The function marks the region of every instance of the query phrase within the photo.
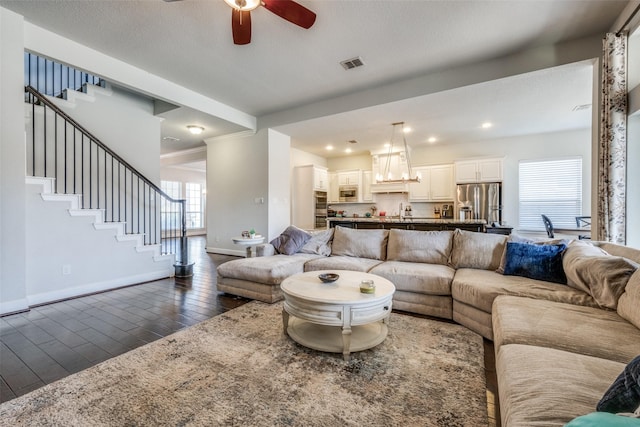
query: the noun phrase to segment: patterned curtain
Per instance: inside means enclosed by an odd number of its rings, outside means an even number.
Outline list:
[[[602,99],[601,114],[601,128],[599,148],[598,181],[598,220],[596,232],[596,239],[622,244],[626,242],[626,149],[627,117],[626,48],[627,34],[620,34],[608,33],[603,41]]]

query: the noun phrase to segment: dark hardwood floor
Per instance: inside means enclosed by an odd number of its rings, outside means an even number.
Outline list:
[[[0,317],[0,402],[4,402],[108,359],[244,304],[250,300],[221,293],[216,290],[216,266],[236,257],[206,253],[204,236],[189,237],[190,257],[195,262],[193,279],[164,279],[36,307],[27,312]],[[499,427],[500,421],[493,343],[485,339],[485,364],[489,425]]]

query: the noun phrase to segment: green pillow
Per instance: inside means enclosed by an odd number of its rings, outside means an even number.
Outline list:
[[[617,415],[605,412],[594,412],[589,414],[578,417],[566,424],[565,427],[640,427],[640,419]]]

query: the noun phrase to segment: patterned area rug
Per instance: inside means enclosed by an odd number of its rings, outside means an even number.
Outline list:
[[[302,347],[282,333],[281,303],[270,305],[254,301],[231,311],[36,390],[0,406],[0,425],[117,426],[185,425],[202,426],[448,426],[487,426],[486,399],[482,337],[461,326],[392,312],[387,339],[376,348],[353,354],[350,362],[343,362],[341,354],[322,353]]]

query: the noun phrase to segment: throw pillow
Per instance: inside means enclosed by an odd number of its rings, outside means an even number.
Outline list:
[[[311,237],[298,252],[302,253],[319,255],[328,256],[331,254],[331,247],[329,243],[333,237],[334,230],[335,229],[331,228],[326,230],[318,231],[311,232]]]
[[[569,286],[583,291],[591,295],[600,307],[613,309],[617,308],[618,300],[623,293],[630,278],[639,266],[635,263],[623,257],[613,256],[601,249],[589,243],[580,241],[573,241],[563,256],[563,265],[567,278]]]
[[[640,356],[637,356],[628,364],[605,393],[597,405],[597,411],[614,413],[629,412],[635,411],[640,405]]]
[[[548,245],[539,245],[527,243],[507,242],[506,257],[506,262],[504,270],[504,275],[513,275],[557,283],[566,284],[566,277],[562,267],[562,254],[565,250],[567,246],[564,244]]]
[[[531,239],[515,234],[511,234],[506,242],[528,243],[541,245],[556,244],[561,244],[563,243],[568,245],[569,241],[565,239],[543,240],[535,240]],[[504,274],[504,268],[506,264],[506,244],[505,246],[500,263],[500,265],[496,271],[501,274]]]
[[[564,425],[567,427],[640,427],[640,419],[603,412],[593,412],[576,418]]]
[[[311,238],[311,234],[295,226],[291,225],[280,235],[270,242],[274,247],[278,253],[282,254],[291,255],[295,253]]]

